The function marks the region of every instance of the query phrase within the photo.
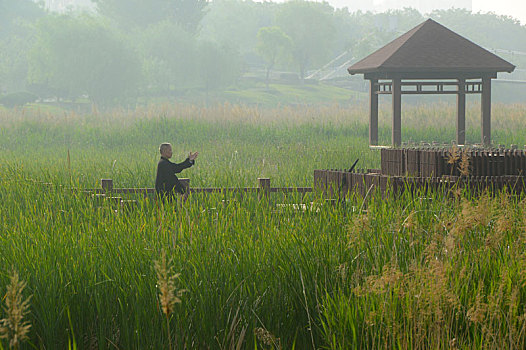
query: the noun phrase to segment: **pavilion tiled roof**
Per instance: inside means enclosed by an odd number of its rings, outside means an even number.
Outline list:
[[[482,73],[489,72],[513,72],[515,66],[494,54],[429,18],[424,22],[355,64],[348,68],[349,74],[366,73],[383,73],[424,72],[429,73],[452,72],[478,72]]]

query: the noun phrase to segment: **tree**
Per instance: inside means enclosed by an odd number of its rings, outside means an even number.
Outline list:
[[[194,36],[175,23],[167,21],[164,21],[149,27],[143,32],[139,46],[143,57],[143,67],[149,86],[158,88],[162,91],[169,91],[171,87],[180,88],[186,87],[196,81],[192,78],[195,74],[196,59],[195,51]]]
[[[208,0],[173,0],[168,8],[169,12],[169,18],[180,25],[188,31],[193,33],[197,33],[199,29],[201,20],[202,20],[205,14],[207,5],[208,5]]]
[[[27,36],[13,34],[13,35],[0,39],[0,93],[2,90],[9,91],[20,91],[26,89],[28,66],[27,56],[33,42],[31,38]]]
[[[180,25],[187,30],[194,33],[198,31],[200,22],[204,15],[208,0],[105,0],[93,0],[97,5],[99,12],[104,16],[116,21],[122,28],[145,27],[165,20],[169,20]]]
[[[140,64],[135,54],[125,43],[108,25],[93,17],[49,16],[38,24],[37,38],[29,56],[29,79],[30,83],[51,89],[60,96],[74,98],[86,94],[95,105],[106,105],[133,92],[140,77]]]
[[[296,0],[288,2],[282,5],[276,19],[277,24],[292,40],[293,46],[292,53],[294,60],[299,68],[301,78],[303,79],[307,68],[317,64],[323,64],[328,57],[331,49],[335,31],[333,21],[333,8],[326,3],[320,3],[301,1]]]
[[[237,48],[244,57],[251,59],[250,55],[254,55],[258,30],[263,27],[272,25],[275,9],[278,5],[271,3],[257,3],[252,1],[232,0],[215,0],[210,3],[207,12],[202,22],[202,29],[200,33],[200,37],[206,40],[226,44]]]
[[[18,19],[22,19],[26,21],[33,21],[41,17],[45,14],[44,10],[38,4],[31,0],[0,0],[0,37],[9,35],[11,32],[11,26],[15,25]]]
[[[266,62],[266,84],[268,90],[270,71],[278,61],[286,58],[290,53],[292,45],[292,41],[289,36],[285,34],[281,28],[275,26],[273,27],[263,27],[258,31],[257,38],[257,45],[256,49],[258,53]]]
[[[410,8],[405,8],[402,10],[392,10],[382,13],[374,14],[370,12],[363,13],[359,11],[351,14],[344,10],[339,10],[335,12],[337,30],[336,49],[335,55],[350,49],[353,55],[356,59],[360,59],[368,55],[417,25],[421,23],[424,19],[418,11]]]
[[[215,89],[230,84],[238,77],[241,70],[241,65],[238,54],[233,49],[226,46],[221,46],[215,43],[204,41],[200,41],[197,51],[198,63],[197,69],[201,82],[207,93],[212,89]]]
[[[469,11],[461,9],[452,9],[448,10],[435,10],[429,15],[442,24],[464,36],[480,45],[487,47],[521,51],[526,51],[526,26],[520,24],[518,20],[508,16],[501,16],[491,13],[481,13],[471,14]]]
[[[34,27],[31,23],[45,15],[44,10],[31,0],[0,0],[0,92],[4,91],[20,91],[26,89],[27,67],[27,61],[28,51],[33,43],[34,39]]]

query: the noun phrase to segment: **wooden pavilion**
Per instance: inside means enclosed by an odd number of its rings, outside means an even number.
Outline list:
[[[401,145],[401,94],[456,94],[457,98],[456,141],[459,145],[465,144],[465,118],[466,94],[481,94],[481,136],[483,145],[491,145],[491,79],[496,78],[498,72],[513,72],[515,66],[445,27],[431,19],[424,22],[355,64],[348,68],[349,74],[364,74],[364,79],[370,80],[370,114],[369,141],[371,145],[378,145],[378,94],[391,94],[393,115],[392,124],[392,146]]]

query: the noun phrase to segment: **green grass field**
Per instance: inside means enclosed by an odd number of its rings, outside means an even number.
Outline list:
[[[391,348],[410,349],[523,349],[526,345],[526,200],[501,193],[472,198],[468,192],[451,199],[437,194],[384,199],[374,194],[365,201],[357,197],[335,205],[327,204],[317,192],[306,197],[275,195],[263,200],[256,196],[192,195],[182,207],[160,206],[151,198],[140,198],[136,210],[115,212],[108,202],[101,205],[70,187],[87,188],[100,187],[100,178],[113,178],[115,187],[153,187],[159,144],[167,140],[174,145],[174,160],[183,160],[189,151],[200,151],[196,166],[183,172],[193,186],[233,187],[255,186],[257,177],[270,177],[274,186],[312,186],[314,168],[347,168],[359,157],[359,168],[379,167],[379,153],[368,148],[367,111],[362,107],[321,106],[262,109],[225,104],[207,108],[182,105],[160,105],[134,111],[119,110],[97,114],[54,113],[34,108],[0,111],[0,295],[4,296],[13,268],[27,284],[22,296],[32,295],[26,319],[32,324],[27,339],[20,348],[55,349],[178,349],[365,349]],[[454,138],[454,107],[444,104],[404,107],[403,140],[449,142]],[[526,107],[522,105],[494,105],[493,138],[496,144],[526,144]],[[164,251],[171,260],[171,273],[180,273],[174,285],[184,291],[167,319],[163,312],[155,266]],[[467,140],[479,142],[479,106],[469,105]],[[386,145],[390,139],[388,109],[380,112],[380,140]],[[304,211],[276,204],[304,203],[310,209]],[[9,339],[1,339],[3,348],[9,348]],[[7,308],[2,309],[0,319],[7,317]]]

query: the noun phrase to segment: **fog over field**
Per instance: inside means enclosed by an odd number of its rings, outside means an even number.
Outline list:
[[[275,2],[239,0],[0,0],[0,350],[53,349],[215,349],[219,350],[344,349],[526,349],[526,31],[523,1],[352,0]],[[381,59],[394,58],[394,73],[358,62],[379,49]],[[484,51],[454,34],[448,28],[491,52]],[[447,81],[439,74],[450,69]]]
[[[510,9],[505,1],[491,9],[479,2],[466,1],[456,4],[464,9],[448,9],[449,3],[443,3],[436,9],[425,2],[415,2],[414,6],[420,10],[409,8],[382,10],[381,5],[398,8],[411,2],[373,2],[375,12],[364,12],[363,4],[358,2],[346,7],[344,2],[262,2],[227,0],[156,0],[148,1],[102,0],[33,2],[29,0],[0,0],[0,103],[5,107],[35,103],[82,111],[115,106],[131,107],[170,101],[204,104],[228,102],[264,106],[275,106],[279,104],[362,103],[368,86],[361,77],[347,75],[346,68],[430,17],[478,44],[497,53],[517,66],[514,74],[501,74],[493,90],[494,100],[505,102],[523,102],[526,77],[526,27],[513,17],[499,15]],[[521,16],[522,8],[518,6],[512,15]],[[493,9],[497,14],[484,12]]]

